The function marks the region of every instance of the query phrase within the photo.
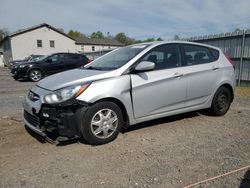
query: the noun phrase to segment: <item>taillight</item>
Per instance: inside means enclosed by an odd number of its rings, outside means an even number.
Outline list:
[[[233,67],[235,71],[235,65],[233,61],[224,53],[225,56],[230,64],[233,66]]]
[[[89,59],[87,59],[87,64],[91,62],[91,60]]]

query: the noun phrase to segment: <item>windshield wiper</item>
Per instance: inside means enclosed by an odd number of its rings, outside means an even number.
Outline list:
[[[88,66],[90,67],[84,67],[85,69],[98,70],[104,70],[102,68],[98,67]]]

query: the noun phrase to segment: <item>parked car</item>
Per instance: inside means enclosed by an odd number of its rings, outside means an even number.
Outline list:
[[[26,62],[20,63],[14,66],[11,71],[12,74],[14,79],[24,78],[28,78],[30,80],[35,82],[40,80],[44,77],[48,75],[54,74],[60,72],[86,65],[89,61],[87,57],[85,55],[72,53],[57,53],[47,56],[45,56],[35,61]]]
[[[31,55],[21,60],[16,60],[8,62],[7,67],[10,69],[12,69],[14,65],[19,65],[17,64],[22,63],[36,61],[43,57],[43,55]]]
[[[235,78],[235,71],[232,61],[218,48],[202,44],[186,42],[157,42],[155,43],[149,43],[137,44],[117,49],[95,60],[83,68],[76,69],[53,75],[42,80],[30,89],[23,102],[24,114],[24,119],[26,126],[35,132],[45,137],[47,133],[54,130],[59,134],[58,141],[77,137],[82,137],[91,144],[104,144],[115,139],[122,128],[146,121],[177,114],[203,109],[207,109],[216,116],[222,116],[227,112],[234,98]]]

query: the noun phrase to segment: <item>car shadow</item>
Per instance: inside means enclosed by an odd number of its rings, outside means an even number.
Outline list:
[[[250,188],[250,169],[248,170],[247,171],[244,176],[240,184],[239,188]]]
[[[121,132],[122,134],[130,132],[137,130],[146,128],[161,124],[165,124],[173,122],[182,120],[183,119],[194,118],[192,117],[200,116],[201,112],[200,111],[196,112],[198,111],[194,112],[190,112],[182,114],[166,117],[149,121],[148,121],[141,123],[125,128],[123,128]],[[56,140],[58,136],[59,135],[55,132],[51,132],[47,134],[47,138],[43,137],[36,133],[31,130],[25,126],[25,128],[29,134],[39,142],[43,144],[49,143],[58,146],[65,146],[78,143],[89,145],[89,143],[82,138],[77,137],[69,140],[59,142],[57,141]]]
[[[21,78],[15,81],[22,82],[33,82],[28,79],[24,78],[23,78]]]
[[[199,112],[187,112],[189,113],[180,114],[166,117],[157,119],[144,122],[131,126],[128,127],[122,130],[122,133],[130,132],[136,130],[151,127],[160,124],[164,124],[173,122],[178,121],[183,119],[192,118],[198,116],[200,116],[201,113]]]

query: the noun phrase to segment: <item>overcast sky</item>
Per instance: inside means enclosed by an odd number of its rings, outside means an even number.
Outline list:
[[[119,32],[124,32],[129,36],[137,39],[141,39],[149,37],[161,37],[165,39],[171,39],[174,35],[178,35],[182,37],[187,37],[200,35],[213,34],[232,31],[236,28],[245,29],[250,27],[250,0],[0,0],[0,28],[6,27],[11,32],[28,27],[40,24],[45,22],[57,28],[63,28],[66,33],[71,29],[80,31],[86,34],[90,34],[95,31],[100,30],[105,34],[109,31],[112,36]]]

